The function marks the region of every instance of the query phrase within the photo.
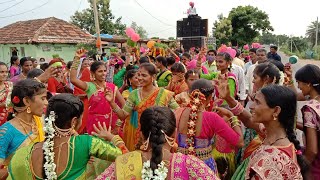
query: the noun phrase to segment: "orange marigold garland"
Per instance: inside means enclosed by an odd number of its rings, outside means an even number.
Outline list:
[[[204,100],[206,100],[206,98],[204,94],[202,94],[199,90],[195,90],[189,95],[190,97],[190,102],[188,106],[191,110],[189,117],[188,124],[187,137],[186,141],[188,148],[188,154],[191,155],[195,155],[195,150],[194,143],[196,132],[196,122],[198,118],[198,114],[199,108]]]

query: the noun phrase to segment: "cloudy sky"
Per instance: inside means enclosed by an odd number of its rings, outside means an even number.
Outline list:
[[[289,1],[285,0],[193,0],[197,9],[198,14],[203,18],[209,19],[209,27],[211,30],[213,22],[217,19],[217,15],[223,13],[226,17],[231,9],[240,5],[251,5],[259,8],[269,14],[270,21],[275,30],[274,33],[300,36],[305,34],[306,29],[311,21],[315,21],[318,15],[320,18],[319,4],[318,0],[293,0]],[[122,16],[123,22],[129,25],[134,21],[145,28],[150,36],[170,37],[176,35],[176,21],[186,16],[184,13],[188,7],[189,0],[111,0],[110,6],[113,14],[117,17]],[[0,0],[0,27],[4,26],[17,21],[40,18],[55,17],[69,21],[71,16],[76,10],[82,10],[90,6],[86,0]]]

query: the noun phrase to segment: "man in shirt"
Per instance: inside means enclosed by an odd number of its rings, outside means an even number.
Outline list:
[[[217,54],[215,50],[209,50],[207,53],[206,62],[203,63],[202,66],[206,67],[209,73],[216,72],[217,72],[216,61],[215,63],[215,58]]]
[[[270,46],[270,52],[267,54],[267,58],[270,59],[276,60],[281,62],[281,58],[277,53],[278,47],[274,45]]]
[[[236,55],[234,59],[233,60],[233,64],[235,64],[241,67],[242,68],[244,68],[245,63],[244,62],[241,58],[240,60],[240,55],[241,55],[240,51],[238,49],[232,48],[236,51]]]

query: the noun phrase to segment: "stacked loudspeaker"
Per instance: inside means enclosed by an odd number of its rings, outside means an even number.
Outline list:
[[[197,16],[192,16],[188,18],[183,18],[183,20],[181,21],[177,21],[177,38],[181,38],[181,43],[183,46],[186,51],[192,47],[200,47],[204,46],[202,38],[203,40],[208,34],[208,20],[206,19],[201,19],[201,17]]]

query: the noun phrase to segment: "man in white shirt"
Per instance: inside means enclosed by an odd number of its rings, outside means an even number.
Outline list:
[[[253,74],[254,70],[257,65],[268,61],[267,58],[267,51],[264,49],[258,49],[254,55],[254,53],[250,51],[249,54],[253,53],[252,54],[252,57],[250,54],[250,57],[255,59],[255,61],[252,61],[253,65],[249,67],[246,77],[247,77],[247,87],[248,93],[250,96],[253,92],[253,82],[252,84],[253,78]]]
[[[233,63],[231,67],[231,72],[237,77],[238,83],[238,91],[237,95],[239,98],[241,104],[244,105],[244,103],[247,97],[246,92],[246,87],[244,71],[241,67]]]

